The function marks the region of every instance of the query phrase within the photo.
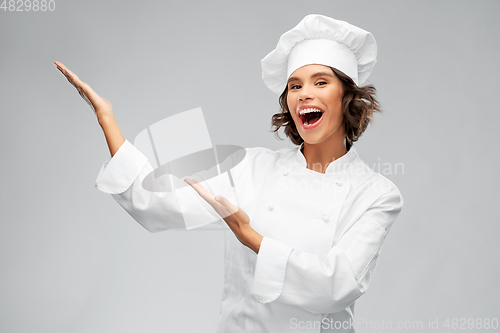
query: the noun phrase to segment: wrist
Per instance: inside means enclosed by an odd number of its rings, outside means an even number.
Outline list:
[[[99,115],[97,118],[99,123],[101,127],[109,126],[111,124],[116,123],[116,120],[113,114],[106,114],[102,115]]]
[[[240,231],[240,235],[238,237],[242,243],[244,245],[248,247],[256,253],[258,254],[263,237],[249,225],[239,230]]]

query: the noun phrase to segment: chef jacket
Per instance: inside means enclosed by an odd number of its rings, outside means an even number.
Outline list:
[[[273,150],[259,147],[247,148],[243,161],[231,170],[234,188],[226,176],[218,176],[200,183],[215,194],[224,194],[232,203],[243,202],[242,208],[250,218],[250,224],[263,238],[258,254],[241,244],[220,216],[189,186],[168,193],[150,192],[143,188],[142,181],[153,169],[145,156],[126,139],[114,156],[103,163],[96,180],[96,189],[111,195],[130,215],[148,231],[204,229],[223,229],[225,242],[224,281],[219,322],[217,333],[312,332],[354,332],[356,324],[354,317],[355,300],[366,292],[387,234],[402,209],[403,199],[397,187],[389,180],[367,166],[358,155],[354,146],[350,147],[347,153],[329,164],[324,174],[307,168],[307,163],[301,147]]]

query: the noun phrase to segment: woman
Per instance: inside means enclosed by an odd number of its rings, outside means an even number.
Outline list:
[[[299,148],[274,151],[264,148],[247,148],[244,163],[234,171],[234,181],[238,185],[250,180],[254,197],[249,205],[240,208],[227,198],[216,196],[196,180],[184,179],[198,194],[189,198],[189,208],[182,210],[177,201],[167,195],[144,191],[141,180],[153,170],[147,159],[123,137],[113,116],[111,104],[99,96],[61,63],[55,63],[93,107],[106,137],[112,158],[104,163],[96,181],[96,188],[111,195],[139,223],[152,232],[182,227],[182,213],[208,217],[210,213],[201,203],[205,201],[223,218],[229,228],[225,233],[225,278],[218,332],[354,332],[354,302],[367,290],[385,237],[402,209],[404,199],[394,184],[368,167],[360,158],[353,145],[367,127],[374,111],[380,111],[373,86],[360,87],[370,73],[376,61],[376,45],[372,34],[345,22],[319,15],[308,15],[295,27],[282,36],[276,48],[262,60],[263,80],[269,88],[280,95],[281,113],[272,116],[276,131],[284,125],[286,134]]]

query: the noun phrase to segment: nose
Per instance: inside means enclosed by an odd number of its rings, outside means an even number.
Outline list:
[[[309,85],[304,85],[300,91],[300,92],[298,95],[299,102],[302,102],[306,100],[310,100],[314,98],[314,97],[311,90],[308,86]]]

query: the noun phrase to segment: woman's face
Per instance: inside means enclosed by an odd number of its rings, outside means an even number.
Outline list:
[[[287,101],[288,107],[300,135],[304,141],[310,144],[316,144],[328,140],[334,141],[339,140],[344,140],[345,136],[345,130],[343,124],[342,99],[344,93],[342,83],[329,67],[322,65],[310,64],[302,67],[294,71],[290,76],[288,82],[288,90]],[[302,115],[301,112],[309,112]]]

